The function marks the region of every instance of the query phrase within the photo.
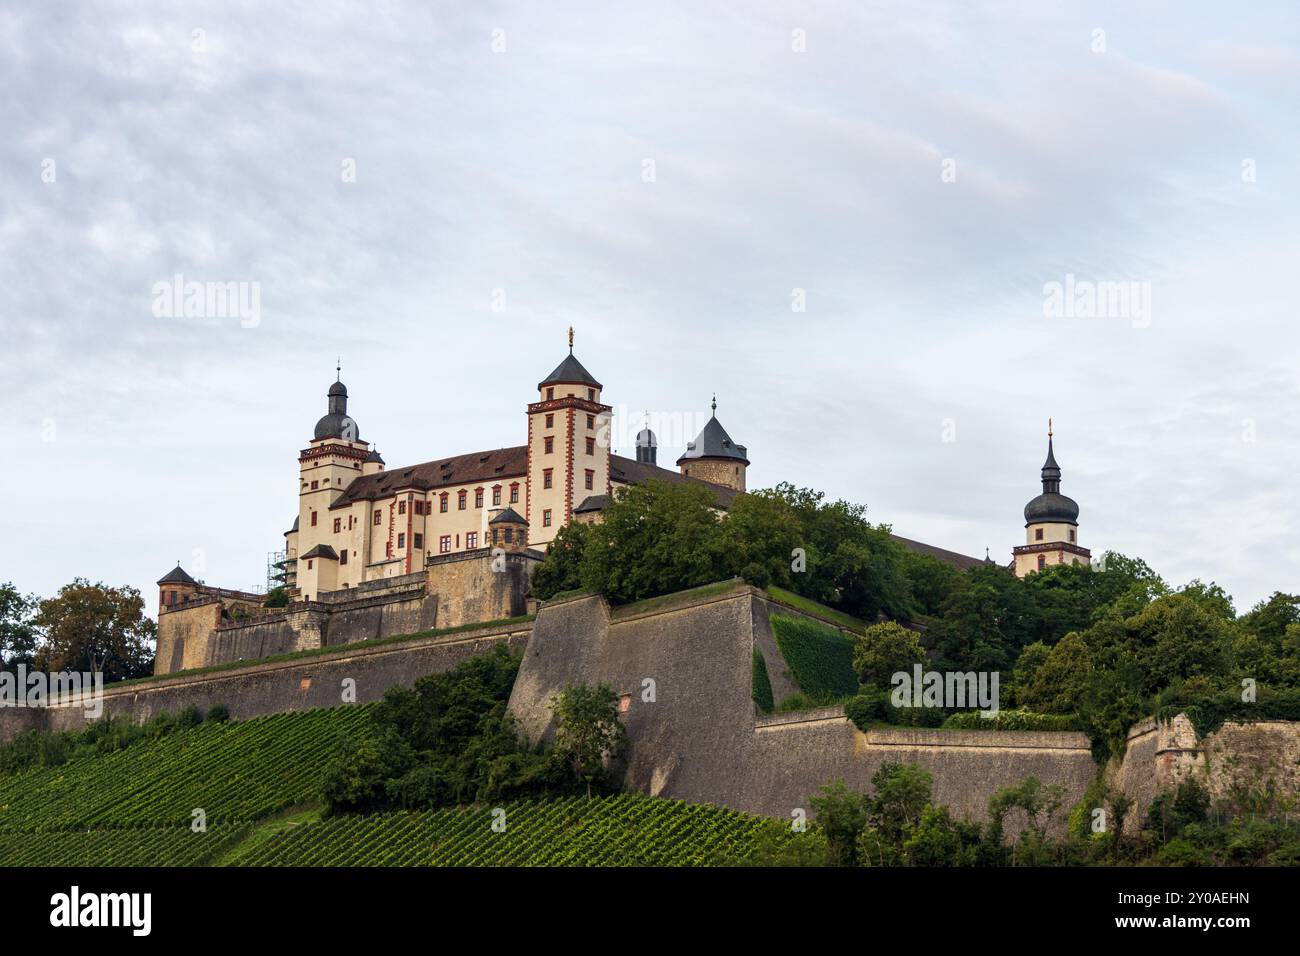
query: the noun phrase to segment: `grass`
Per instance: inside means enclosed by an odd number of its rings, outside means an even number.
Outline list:
[[[734,578],[639,601],[613,609],[611,617],[620,618],[667,609],[680,604],[686,604],[706,598],[739,590],[745,585],[740,579]]]
[[[770,586],[764,590],[768,597],[774,602],[821,619],[837,626],[861,633],[869,626],[866,622],[845,613],[826,606],[803,596],[776,586]]]
[[[753,651],[752,674],[752,697],[763,713],[769,713],[774,709],[773,693],[765,661],[760,651],[755,647]]]

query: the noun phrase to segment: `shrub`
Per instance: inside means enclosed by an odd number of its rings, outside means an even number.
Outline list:
[[[223,704],[217,704],[210,708],[206,716],[206,720],[211,722],[222,723],[227,722],[230,718],[229,708]]]
[[[943,724],[944,728],[1010,731],[1076,731],[1081,729],[1081,723],[1076,716],[1068,714],[1048,714],[1036,713],[1023,708],[1011,710],[1001,710],[987,717],[978,711],[962,711],[947,717]]]
[[[753,652],[752,673],[752,695],[755,702],[763,713],[770,713],[774,708],[773,694],[769,676],[763,656],[758,649],[754,648]]]
[[[893,674],[900,672],[911,673],[914,664],[926,661],[925,652],[915,632],[894,622],[885,622],[868,627],[855,641],[852,665],[859,680],[864,684],[880,688],[890,688]]]

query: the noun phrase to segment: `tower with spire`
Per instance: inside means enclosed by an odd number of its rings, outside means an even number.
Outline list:
[[[1080,546],[1077,540],[1079,507],[1074,500],[1060,493],[1061,470],[1054,456],[1052,422],[1049,418],[1047,457],[1041,469],[1042,493],[1029,501],[1024,510],[1027,544],[1013,548],[1015,574],[1020,578],[1052,565],[1069,564],[1090,564],[1090,551]]]
[[[749,463],[746,447],[734,442],[716,417],[717,398],[715,393],[711,405],[712,416],[695,439],[688,443],[685,451],[676,462],[682,475],[703,480],[742,492],[746,491],[746,470]]]
[[[574,355],[574,329],[568,328],[569,353],[555,369],[538,384],[538,400],[527,405],[528,429],[526,484],[524,506],[530,545],[542,546],[552,540],[560,528],[572,519],[575,508],[589,498],[612,494],[611,450],[609,437],[612,408],[601,401],[602,386]]]

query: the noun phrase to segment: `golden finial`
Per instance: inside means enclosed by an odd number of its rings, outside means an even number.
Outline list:
[[[1053,437],[1052,420],[1049,416],[1049,425],[1048,434],[1050,440]]]
[[[574,345],[574,330],[571,325],[568,329],[568,342],[571,353]]]

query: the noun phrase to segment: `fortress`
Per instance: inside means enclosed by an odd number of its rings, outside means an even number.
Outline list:
[[[287,606],[268,608],[262,595],[209,586],[177,567],[161,579],[156,677],[105,688],[105,713],[142,720],[157,712],[224,704],[236,719],[281,711],[376,701],[391,685],[407,685],[502,643],[524,654],[509,708],[530,739],[552,735],[552,698],[571,683],[607,683],[618,697],[631,740],[622,770],[625,787],[650,793],[785,817],[833,778],[863,791],[882,762],[914,762],[933,773],[936,799],[964,817],[981,818],[990,795],[1031,775],[1063,788],[1068,802],[1077,801],[1100,770],[1082,733],[855,727],[841,706],[763,714],[755,701],[754,672],[761,661],[778,704],[802,691],[775,640],[772,616],[801,616],[842,629],[833,617],[783,605],[770,594],[735,580],[617,608],[590,594],[538,603],[530,594],[530,576],[560,527],[568,521],[598,521],[620,487],[653,480],[706,487],[721,514],[746,487],[748,449],[733,440],[714,413],[669,470],[657,464],[657,439],[647,426],[637,435],[635,459],[613,455],[608,438],[612,408],[602,401],[603,387],[572,352],[537,385],[536,400],[526,404],[527,443],[387,470],[376,449],[362,441],[341,380],[329,386],[327,409],[298,458],[298,514],[286,538]],[[1105,771],[1142,807],[1184,772],[1204,771],[1212,793],[1238,788],[1244,771],[1292,793],[1299,789],[1300,727],[1288,724],[1228,725],[1202,742],[1185,722],[1133,728],[1128,754]],[[1024,576],[1053,564],[1089,562],[1077,539],[1078,504],[1062,495],[1050,428],[1041,492],[1025,506],[1026,545],[1016,547],[1006,570]],[[71,729],[85,724],[85,712],[73,706],[0,714],[0,738],[29,728]],[[900,544],[965,569],[988,561],[899,537]]]

